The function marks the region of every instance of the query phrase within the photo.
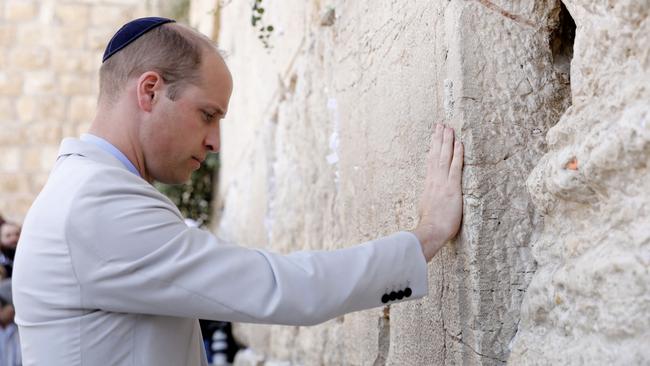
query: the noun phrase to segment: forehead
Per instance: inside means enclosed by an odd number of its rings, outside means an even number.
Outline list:
[[[227,109],[229,100],[232,90],[232,78],[229,69],[221,57],[216,51],[212,50],[204,52],[200,73],[200,83],[194,89],[194,98],[198,98],[199,101],[216,104],[225,111]]]

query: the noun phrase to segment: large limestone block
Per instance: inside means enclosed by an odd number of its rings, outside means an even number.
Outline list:
[[[14,106],[15,104],[13,98],[0,96],[0,121],[14,121],[15,115],[15,110]]]
[[[573,104],[547,136],[549,151],[540,161],[528,180],[528,187],[536,205],[545,212],[544,230],[534,243],[534,255],[540,266],[531,283],[523,305],[520,329],[515,339],[510,363],[515,365],[571,364],[576,365],[644,365],[650,363],[650,286],[650,228],[648,221],[650,210],[650,103],[650,55],[650,3],[635,1],[619,1],[606,4],[575,0],[565,2],[577,24],[575,52],[571,70]]]
[[[16,29],[15,25],[7,24],[4,24],[0,25],[0,46],[5,47],[12,45],[15,41],[16,35]]]
[[[540,224],[540,216],[533,206],[525,187],[525,179],[545,149],[543,136],[567,107],[568,88],[562,71],[555,67],[549,40],[560,10],[559,2],[520,1],[515,3],[467,2],[452,2],[443,11],[444,28],[437,34],[444,38],[445,56],[441,61],[445,79],[435,86],[443,95],[444,115],[460,132],[466,148],[463,188],[465,207],[463,228],[459,240],[444,249],[432,262],[429,281],[431,285],[429,298],[418,303],[402,304],[391,310],[391,331],[395,331],[395,344],[391,343],[390,364],[434,365],[439,364],[489,365],[505,363],[509,354],[509,343],[516,332],[519,320],[519,307],[535,268],[529,244]]]
[[[20,22],[32,20],[36,16],[38,12],[38,2],[29,0],[5,0],[2,5],[4,6],[4,16],[6,20],[13,22]]]
[[[15,173],[20,170],[22,158],[21,157],[21,149],[18,147],[12,146],[14,147],[0,147],[0,154],[3,158],[0,162],[0,173]]]
[[[90,11],[91,7],[87,4],[71,3],[73,4],[61,3],[56,3],[54,11],[54,20],[68,28],[82,31],[90,25]]]
[[[17,96],[21,94],[24,80],[22,76],[12,72],[0,71],[0,96]]]
[[[36,70],[45,68],[49,63],[49,52],[46,48],[40,47],[35,47],[25,47],[15,48],[11,54],[11,65],[16,69]]]

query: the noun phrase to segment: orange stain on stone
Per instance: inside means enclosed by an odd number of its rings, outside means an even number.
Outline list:
[[[565,169],[577,171],[575,170],[578,170],[578,163],[576,158],[574,157],[565,165]]]

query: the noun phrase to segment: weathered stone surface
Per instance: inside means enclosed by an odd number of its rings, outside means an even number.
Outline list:
[[[219,234],[241,243],[287,253],[296,249],[336,249],[415,225],[415,205],[424,175],[424,161],[432,122],[443,121],[453,126],[466,147],[464,182],[465,214],[460,238],[446,246],[430,265],[428,298],[347,315],[314,327],[239,325],[235,332],[252,350],[237,357],[237,365],[487,365],[598,364],[639,365],[649,363],[650,296],[649,161],[650,4],[634,0],[600,2],[565,1],[577,26],[574,58],[558,32],[564,21],[558,0],[400,2],[287,1],[265,4],[264,24],[274,26],[267,50],[258,39],[262,32],[250,26],[250,2],[221,2],[221,25],[208,11],[210,1],[193,1],[193,22],[212,35],[218,32],[236,83],[231,107],[223,126],[222,168],[219,187]],[[84,133],[95,112],[96,74],[105,42],[124,21],[143,14],[144,3],[131,0],[79,0],[62,2],[6,0],[0,7],[0,119],[0,214],[19,221],[43,184],[56,156],[59,137]]]
[[[3,4],[5,8],[4,11],[4,16],[6,20],[14,22],[27,21],[32,20],[36,16],[38,9],[38,3],[34,1],[28,0],[5,0]]]
[[[16,108],[17,115],[19,120],[25,122],[30,122],[34,120],[36,115],[37,110],[36,108],[38,97],[28,96],[18,97],[15,104]]]
[[[607,5],[586,1],[572,0],[565,3],[578,24],[571,73],[573,104],[547,136],[548,150],[528,179],[528,187],[536,205],[545,212],[544,230],[534,242],[534,257],[540,266],[530,285],[523,305],[520,329],[515,338],[510,363],[515,365],[569,364],[582,365],[645,365],[650,363],[650,285],[650,227],[647,222],[650,212],[650,89],[650,3],[634,1],[616,1]]]
[[[101,52],[102,54],[107,44],[110,40],[116,29],[109,27],[99,27],[91,29],[87,32],[87,49],[97,52]]]
[[[85,73],[90,74],[98,69],[97,65],[101,64],[101,53],[82,50],[65,50],[53,50],[51,53],[51,64],[54,69],[61,72]],[[98,80],[98,76],[97,78],[94,80]]]
[[[17,96],[21,94],[23,86],[23,77],[14,73],[4,71],[0,71],[0,96]]]
[[[9,122],[14,121],[15,117],[14,101],[13,98],[4,97],[0,96],[0,121],[4,121]],[[0,129],[0,134],[4,133]]]
[[[90,6],[87,4],[80,4],[76,3],[68,4],[62,3],[64,4],[56,4],[54,12],[55,16],[54,19],[70,29],[77,29],[82,30],[89,26],[90,18]]]
[[[2,146],[4,147],[0,147],[0,154],[3,158],[0,161],[0,173],[14,173],[19,171],[21,163],[21,149],[17,147],[6,147]]]
[[[53,32],[51,36],[51,43],[55,49],[68,50],[81,50],[85,49],[87,40],[87,32],[82,32],[77,29],[64,27],[60,27]]]
[[[206,35],[215,40],[218,38],[219,26],[219,21],[220,17],[218,16],[219,6],[219,2],[212,0],[192,0],[189,5],[189,17],[191,20],[189,25]]]
[[[26,47],[24,48],[16,48],[11,54],[11,63],[16,69],[20,68],[29,70],[36,69],[42,69],[49,63],[49,53],[47,49],[40,47]]]
[[[96,77],[83,76],[76,74],[64,74],[59,76],[59,80],[60,88],[61,92],[65,95],[85,95],[92,94],[94,90],[93,89],[98,82]]]
[[[75,96],[70,99],[69,110],[69,118],[68,118],[70,122],[88,122],[94,117],[96,105],[96,97],[90,96]]]
[[[16,29],[14,25],[5,24],[1,24],[3,25],[0,25],[0,46],[5,47],[11,45],[14,41],[15,43],[16,33]]]
[[[25,139],[27,143],[33,146],[55,146],[62,140],[61,131],[61,127],[59,124],[51,123],[34,123],[26,127]]]
[[[35,95],[40,96],[50,94],[56,92],[56,75],[50,71],[44,70],[40,70],[27,73],[25,73],[24,80],[23,94],[28,95]]]
[[[30,180],[28,174],[12,174],[0,173],[0,190],[12,194],[22,194],[30,192]]]
[[[529,244],[541,227],[540,213],[533,207],[525,186],[526,178],[546,149],[544,135],[569,105],[566,70],[556,67],[549,39],[558,22],[559,1],[535,2],[531,0],[508,4],[460,1],[406,4],[349,2],[336,4],[292,2],[268,9],[268,19],[278,32],[270,37],[271,50],[264,50],[257,30],[249,26],[250,6],[230,4],[222,9],[221,47],[225,47],[236,84],[228,119],[223,122],[222,173],[219,187],[222,211],[219,232],[238,241],[283,252],[300,249],[330,249],[343,247],[415,225],[415,205],[424,175],[424,161],[433,122],[442,121],[453,126],[466,146],[464,185],[465,208],[464,225],[459,239],[445,248],[430,265],[428,298],[393,306],[388,313],[378,309],[344,316],[335,334],[302,327],[290,332],[283,327],[240,326],[237,331],[257,351],[272,358],[307,364],[326,364],[324,343],[343,351],[331,359],[331,364],[424,365],[453,364],[483,365],[502,364],[508,359],[509,345],[518,327],[520,305],[535,268]],[[326,27],[321,25],[321,15],[326,8],[336,14]]]
[[[8,147],[15,145],[17,141],[24,141],[25,131],[22,125],[18,124],[19,123],[6,122],[3,127],[0,131],[0,146]]]
[[[51,42],[52,29],[51,26],[45,25],[33,25],[28,27],[26,26],[22,26],[18,28],[18,31],[15,35],[14,45],[25,45],[31,48],[35,48],[48,47]],[[7,44],[8,47],[12,45]]]
[[[131,2],[132,6],[115,4],[115,5],[108,3],[96,5],[92,7],[90,16],[91,24],[94,26],[107,26],[111,28],[115,27],[116,24],[122,24],[128,21],[132,17],[135,7],[135,2]]]
[[[60,141],[63,136],[76,136],[86,131],[94,115],[98,82],[97,72],[101,63],[101,54],[112,33],[128,19],[145,15],[147,8],[154,3],[131,0],[84,0],[66,1],[36,0],[7,0],[0,3],[0,109],[0,137],[1,147],[0,172],[8,183],[15,175],[14,185],[19,184],[22,190],[8,189],[6,185],[0,186],[0,215],[20,221],[44,183],[48,173],[54,164]]]

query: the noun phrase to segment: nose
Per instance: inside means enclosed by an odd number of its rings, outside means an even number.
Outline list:
[[[220,148],[220,123],[214,123],[209,127],[207,135],[205,141],[205,146],[208,151],[213,152],[218,152]]]

